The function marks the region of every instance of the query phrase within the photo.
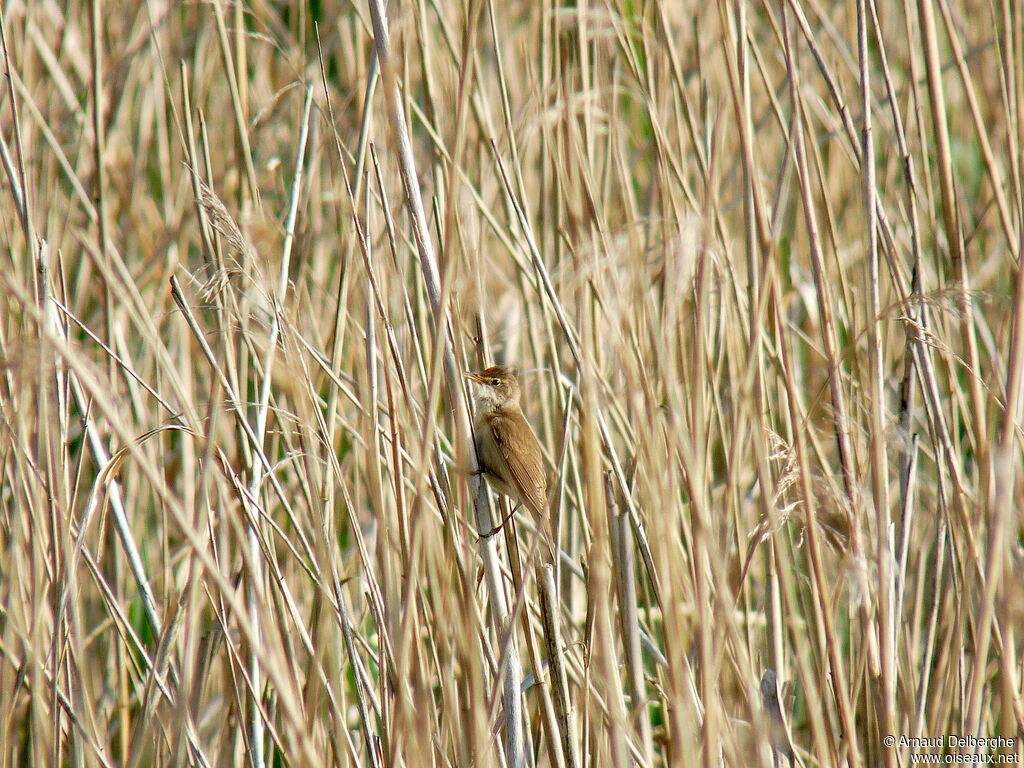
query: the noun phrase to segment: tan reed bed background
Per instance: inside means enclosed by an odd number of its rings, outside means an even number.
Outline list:
[[[719,766],[790,764],[814,766],[906,766],[914,749],[883,737],[1011,736],[1016,742],[953,749],[1022,756],[1021,393],[1024,353],[1024,282],[1020,279],[1024,20],[1017,2],[680,2],[527,2],[391,0],[388,47],[365,2],[10,1],[3,4],[3,54],[0,332],[0,765]],[[539,543],[529,518],[477,540],[507,509],[489,511],[473,463],[461,372],[495,360],[521,367],[529,414],[546,451],[563,555],[555,572],[533,568]]]

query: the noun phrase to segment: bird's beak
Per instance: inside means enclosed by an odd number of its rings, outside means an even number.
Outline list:
[[[477,383],[484,383],[481,377],[476,373],[464,373],[464,378],[468,379]]]

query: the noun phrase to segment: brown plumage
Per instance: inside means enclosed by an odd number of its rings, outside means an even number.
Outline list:
[[[547,518],[547,480],[539,441],[521,410],[519,384],[512,370],[501,366],[494,366],[465,376],[478,384],[477,388],[474,426],[481,469],[494,489],[507,496],[515,503],[527,507],[541,525]]]

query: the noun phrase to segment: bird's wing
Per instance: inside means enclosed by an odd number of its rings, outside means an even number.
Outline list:
[[[539,443],[531,427],[520,412],[498,409],[487,414],[486,419],[490,430],[483,430],[495,450],[493,458],[506,471],[501,479],[516,489],[522,502],[539,518],[545,517],[547,507],[547,483]]]

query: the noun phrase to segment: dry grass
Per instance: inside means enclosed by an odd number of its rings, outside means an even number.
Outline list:
[[[1020,401],[1024,372],[1024,281],[1021,277],[1024,18],[1017,2],[772,2],[391,2],[389,47],[364,2],[4,2],[4,59],[11,73],[0,98],[2,262],[0,284],[0,765],[771,766],[805,766],[898,766],[933,748],[885,747],[882,737],[1011,736],[998,755],[1022,758],[1023,486]],[[531,519],[479,540],[502,512],[476,475],[461,372],[497,360],[523,368],[527,409],[547,453],[562,556],[556,571],[536,567],[539,540]]]

